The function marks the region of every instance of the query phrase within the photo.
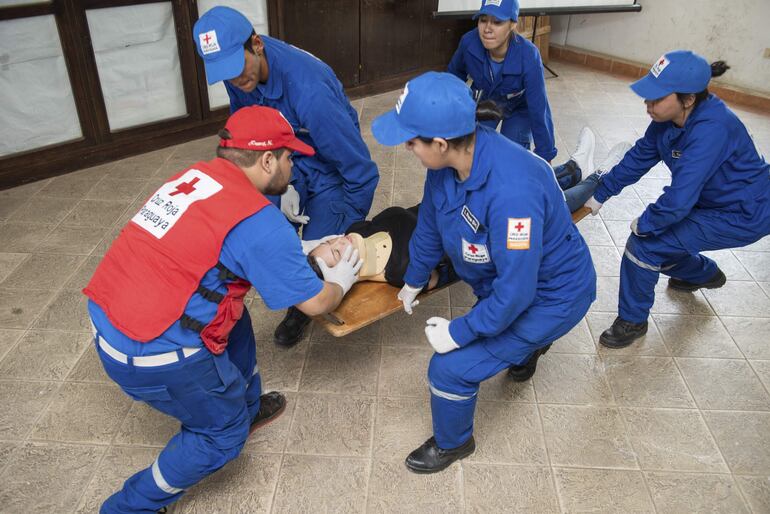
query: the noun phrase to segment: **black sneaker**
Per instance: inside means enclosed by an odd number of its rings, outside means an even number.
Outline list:
[[[675,290],[682,291],[693,292],[701,288],[714,289],[722,287],[726,282],[726,277],[722,271],[718,269],[715,275],[710,278],[707,282],[698,284],[678,279],[673,277],[669,278],[668,285],[671,288]]]
[[[278,418],[285,410],[287,402],[285,396],[279,392],[273,391],[260,396],[260,407],[258,413],[252,421],[249,430],[249,434]]]
[[[604,331],[601,335],[599,341],[604,346],[610,348],[622,348],[630,345],[637,339],[641,337],[647,333],[648,325],[646,321],[642,323],[634,323],[624,320],[617,316],[611,327]]]
[[[408,469],[413,472],[423,474],[438,472],[448,467],[454,462],[471,454],[475,451],[475,441],[472,435],[464,444],[457,448],[449,450],[445,450],[438,447],[434,437],[429,438],[425,443],[415,450],[406,458],[405,463]]]
[[[508,375],[513,381],[522,382],[530,379],[534,374],[536,370],[537,360],[550,349],[551,345],[550,344],[546,346],[536,350],[530,357],[526,364],[522,365],[514,365],[509,368]]]
[[[305,327],[311,322],[311,318],[304,314],[298,309],[294,307],[290,307],[287,311],[286,315],[274,332],[274,340],[275,344],[286,347],[290,347],[296,344],[301,338]]]

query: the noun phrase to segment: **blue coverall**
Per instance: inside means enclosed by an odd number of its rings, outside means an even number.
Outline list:
[[[770,169],[744,125],[717,96],[711,95],[694,109],[681,129],[671,122],[651,122],[644,135],[602,181],[593,196],[601,204],[639,179],[662,160],[671,171],[671,183],[657,200],[648,206],[638,220],[637,228],[639,235],[631,234],[627,242],[621,266],[619,301],[619,316],[626,321],[641,323],[646,321],[654,301],[654,289],[660,273],[693,283],[705,283],[716,275],[718,268],[714,261],[700,254],[704,251],[738,247],[750,244],[770,233]]]
[[[514,33],[500,72],[495,75],[488,51],[482,46],[477,27],[465,34],[461,39],[459,46],[449,64],[448,71],[466,82],[468,75],[472,80],[471,88],[477,101],[488,99],[495,101],[503,111],[502,134],[528,149],[533,139],[535,147],[534,152],[545,160],[550,162],[557,154],[554,129],[546,92],[542,61],[538,49],[533,43]],[[485,125],[495,127],[498,123],[488,120]]]
[[[342,233],[353,222],[364,220],[370,208],[379,178],[378,170],[361,136],[357,113],[350,104],[339,81],[329,66],[309,53],[271,37],[262,35],[270,76],[265,84],[258,83],[254,91],[246,93],[226,81],[224,83],[230,99],[230,112],[249,105],[262,105],[278,109],[290,123],[298,138],[316,149],[315,156],[294,155],[292,184],[300,195],[300,205],[311,220],[303,227],[303,239],[317,239],[326,235]]]
[[[108,374],[129,396],[181,421],[180,431],[170,440],[152,465],[129,478],[122,489],[106,500],[100,511],[105,514],[155,512],[165,505],[177,500],[187,489],[238,456],[248,436],[250,424],[259,411],[261,388],[252,324],[247,309],[231,331],[226,352],[216,356],[204,347],[198,332],[184,328],[178,320],[159,337],[144,344],[130,339],[112,325],[101,308],[89,299],[88,308],[97,338],[102,338],[113,348],[130,357],[153,355],[176,351],[182,359],[175,363],[152,367],[140,367],[114,359],[97,344],[97,352]],[[220,255],[220,262],[233,273],[250,281],[270,309],[282,309],[310,299],[321,291],[323,284],[308,265],[294,230],[276,207],[269,205],[241,222],[226,236]],[[218,305],[208,301],[195,292],[185,308],[185,314],[207,324],[214,316]],[[203,287],[225,294],[227,280],[222,280],[218,268],[212,268],[200,282]],[[201,348],[194,355],[183,357],[183,349]]]
[[[435,438],[439,448],[450,449],[462,445],[471,436],[476,399],[480,382],[511,366],[525,363],[534,351],[551,343],[565,334],[581,320],[595,298],[596,276],[588,248],[574,224],[552,170],[546,162],[489,128],[478,126],[472,168],[469,178],[461,182],[452,168],[429,170],[418,215],[418,222],[409,244],[410,262],[404,281],[413,286],[425,286],[431,271],[446,252],[460,278],[471,285],[478,301],[469,313],[450,321],[449,332],[460,348],[444,354],[433,354],[428,371]]]

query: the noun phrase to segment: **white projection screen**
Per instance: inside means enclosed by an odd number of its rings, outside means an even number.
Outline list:
[[[637,10],[641,7],[634,0],[520,0],[520,10],[523,15],[540,14],[567,14],[597,12],[608,12],[628,10]],[[480,8],[481,0],[439,0],[436,15],[456,15],[474,12]]]

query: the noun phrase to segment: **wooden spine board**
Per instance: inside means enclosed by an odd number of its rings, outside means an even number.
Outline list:
[[[380,282],[361,282],[356,284],[346,296],[336,310],[326,315],[316,317],[314,321],[336,338],[347,335],[397,312],[403,308],[402,302],[396,298],[400,289],[386,283]],[[586,207],[582,207],[572,214],[573,223],[577,223],[592,211]],[[452,285],[448,284],[444,286],[419,294],[418,299],[422,300]]]

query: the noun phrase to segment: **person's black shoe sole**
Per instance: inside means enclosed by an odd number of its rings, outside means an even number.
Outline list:
[[[279,392],[273,391],[260,396],[261,402],[272,402],[276,403],[274,410],[260,418],[258,413],[257,418],[251,424],[249,428],[249,436],[258,429],[263,427],[275,420],[285,411],[287,403],[285,396]],[[260,407],[260,413],[262,410],[262,404]]]
[[[527,363],[523,365],[514,365],[509,368],[508,375],[514,382],[523,382],[528,380],[535,374],[538,359],[550,349],[551,344],[546,346],[535,351],[532,355]]]
[[[697,284],[674,278],[669,278],[668,287],[678,291],[693,292],[699,289],[714,289],[722,287],[726,282],[726,277],[722,271],[718,270],[717,274],[704,284]]]

